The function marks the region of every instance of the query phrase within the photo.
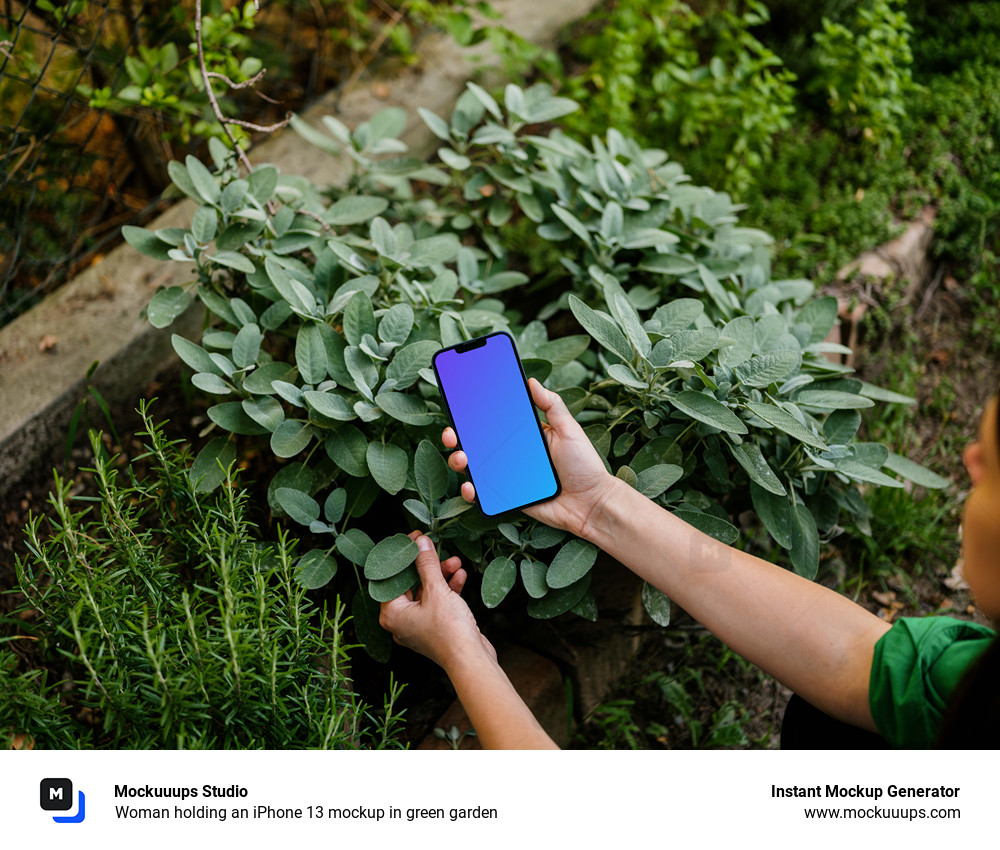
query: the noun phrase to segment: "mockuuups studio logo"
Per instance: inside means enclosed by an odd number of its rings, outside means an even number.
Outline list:
[[[46,811],[70,811],[73,807],[73,789],[72,780],[65,778],[47,778],[40,781],[40,807]],[[83,791],[78,791],[78,810],[75,815],[59,816],[53,816],[53,820],[58,823],[81,823],[85,817],[85,797]]]

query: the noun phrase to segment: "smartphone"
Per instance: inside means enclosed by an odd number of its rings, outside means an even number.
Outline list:
[[[552,499],[560,493],[560,486],[536,410],[530,396],[525,376],[511,336],[503,331],[491,334],[442,349],[433,356],[432,365],[460,446],[468,458],[467,472],[475,487],[478,505],[485,516],[496,516]]]

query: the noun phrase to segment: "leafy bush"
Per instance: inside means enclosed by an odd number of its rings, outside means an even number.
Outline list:
[[[152,748],[268,748],[388,746],[393,743],[395,687],[390,690],[382,720],[371,717],[350,690],[342,632],[344,613],[339,601],[332,613],[314,608],[294,578],[294,543],[283,533],[275,544],[261,543],[246,515],[247,496],[230,481],[214,498],[197,489],[187,469],[190,459],[164,437],[143,409],[149,442],[148,471],[140,478],[129,467],[125,484],[93,434],[100,515],[71,505],[69,483],[59,480],[50,500],[57,514],[47,528],[39,516],[31,518],[27,530],[31,554],[17,563],[19,588],[27,597],[21,608],[29,634],[19,642],[34,668],[20,673],[14,653],[0,651],[0,731],[25,733],[40,747]]]
[[[905,94],[912,85],[910,36],[912,30],[904,10],[899,8],[905,0],[875,0],[870,4],[859,4],[852,27],[823,18],[821,32],[815,34],[817,74],[809,84],[825,92],[831,113],[847,131],[887,144],[899,140],[898,120],[905,115]]]
[[[603,132],[608,125],[628,134],[638,134],[642,142],[654,141],[682,160],[688,169],[707,185],[738,192],[747,188],[760,168],[770,157],[774,135],[791,124],[794,76],[782,67],[782,61],[749,32],[769,19],[764,3],[716,3],[702,16],[678,0],[623,0],[593,14],[589,22],[594,31],[573,43],[576,54],[591,65],[583,75],[566,79],[567,93],[589,103],[589,108],[568,125],[586,135]]]
[[[166,327],[196,295],[223,325],[206,327],[200,345],[174,335],[174,349],[193,370],[195,386],[221,398],[208,415],[222,431],[267,437],[272,453],[288,461],[270,483],[268,500],[275,512],[309,528],[323,543],[300,560],[300,578],[311,587],[328,582],[343,561],[363,569],[370,594],[355,594],[355,618],[371,623],[374,602],[394,597],[416,583],[415,545],[401,533],[373,543],[388,531],[383,513],[369,510],[381,490],[401,499],[412,518],[483,571],[482,598],[492,608],[521,580],[530,615],[546,619],[568,611],[597,616],[589,585],[595,547],[519,516],[491,521],[468,509],[438,447],[444,416],[429,361],[437,349],[488,331],[507,328],[515,337],[527,371],[561,394],[613,472],[693,525],[730,544],[741,538],[734,518],[751,507],[798,572],[811,577],[817,572],[820,542],[850,520],[864,527],[869,513],[857,484],[903,486],[882,468],[931,487],[943,482],[880,445],[854,442],[863,410],[876,400],[909,401],[846,376],[850,370],[824,356],[846,350],[825,341],[837,318],[835,298],[813,299],[809,280],[770,280],[766,233],[740,227],[730,196],[692,185],[680,165],[613,130],[583,146],[556,129],[543,136],[529,131],[577,108],[544,87],[507,87],[503,106],[471,83],[447,121],[423,109],[420,115],[442,143],[434,166],[404,155],[402,110],[384,110],[352,131],[331,116],[323,120],[329,134],[297,122],[301,134],[329,153],[347,152],[356,166],[347,188],[332,190],[332,202],[307,181],[263,165],[243,179],[218,147],[217,176],[196,160],[171,164],[176,186],[200,204],[189,229],[126,230],[126,239],[150,256],[195,264],[197,283],[158,292],[147,309],[152,324]],[[557,252],[559,265],[533,286],[505,242],[507,231],[520,218],[532,222],[538,248]],[[235,450],[222,436],[209,443],[194,464],[201,487],[212,487],[217,457],[229,463]],[[659,623],[667,619],[663,597],[647,586],[646,607]],[[363,636],[371,652],[383,658],[390,646],[377,628]]]

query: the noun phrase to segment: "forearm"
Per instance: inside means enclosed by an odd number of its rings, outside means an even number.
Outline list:
[[[874,644],[889,626],[843,596],[777,566],[726,545],[694,529],[623,483],[614,488],[584,527],[585,537],[658,588],[739,654],[753,662],[824,711],[859,726],[873,728],[868,702],[868,683]]]
[[[499,664],[486,653],[463,653],[446,665],[445,669],[484,749],[557,749],[555,744],[520,697]]]

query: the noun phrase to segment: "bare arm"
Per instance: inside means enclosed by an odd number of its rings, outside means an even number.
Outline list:
[[[394,635],[396,641],[427,656],[445,669],[485,749],[540,749],[557,748],[515,690],[497,661],[496,652],[479,630],[471,610],[461,597],[466,575],[457,558],[450,558],[441,564],[430,539],[415,532],[409,536],[415,539],[420,549],[416,563],[422,587],[414,593],[409,592],[381,606],[380,623]]]
[[[670,597],[729,646],[825,712],[863,728],[874,729],[868,703],[869,678],[875,643],[889,625],[843,596],[770,563],[723,544],[693,528],[607,472],[595,450],[558,395],[532,379],[528,382],[536,405],[546,414],[545,434],[563,486],[560,497],[525,510],[535,518],[589,540]],[[460,450],[448,459],[453,470],[464,471],[467,460]],[[448,428],[443,435],[446,446],[456,447],[455,434]],[[469,501],[475,496],[472,484],[466,481],[461,492]]]
[[[868,704],[869,678],[875,643],[890,626],[843,596],[780,567],[726,545],[691,527],[617,479],[589,520],[581,534],[673,600],[739,654],[761,667],[821,710],[859,727],[875,730]]]

